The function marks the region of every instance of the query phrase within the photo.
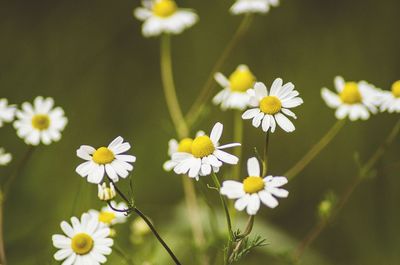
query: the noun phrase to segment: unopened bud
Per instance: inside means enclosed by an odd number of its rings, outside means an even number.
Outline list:
[[[108,201],[113,199],[116,195],[115,189],[113,184],[111,182],[107,188],[107,184],[104,182],[101,186],[99,183],[98,188],[98,198],[103,201]]]

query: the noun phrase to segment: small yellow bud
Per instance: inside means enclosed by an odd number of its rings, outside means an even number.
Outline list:
[[[107,201],[111,200],[116,196],[116,192],[113,184],[111,182],[108,188],[107,185],[105,182],[101,185],[99,183],[98,188],[98,198],[103,201]]]

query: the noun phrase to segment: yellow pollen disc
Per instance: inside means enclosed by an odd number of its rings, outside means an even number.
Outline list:
[[[93,157],[93,161],[97,163],[98,164],[106,164],[111,163],[114,159],[115,158],[113,152],[109,149],[106,147],[100,147],[94,152]]]
[[[47,130],[50,125],[50,120],[48,115],[42,114],[37,114],[35,115],[34,115],[31,122],[33,127],[34,128],[38,130]]]
[[[192,154],[197,158],[202,158],[207,156],[213,153],[215,149],[214,145],[211,140],[208,136],[204,135],[205,136],[199,136],[194,139],[192,145]]]
[[[396,81],[395,83],[393,83],[392,87],[391,91],[392,89],[392,95],[393,93],[394,97],[400,98],[400,80]]]
[[[340,97],[343,103],[350,104],[354,104],[359,103],[362,101],[362,97],[359,91],[359,89],[357,83],[353,82],[346,82],[342,92],[340,93]]]
[[[282,106],[280,99],[274,96],[265,96],[260,102],[260,109],[263,113],[271,115],[278,113],[281,110]]]
[[[265,184],[262,178],[257,176],[248,176],[243,182],[244,191],[251,194],[254,193],[256,193],[264,189],[265,185]]]
[[[172,15],[176,12],[177,8],[177,7],[176,3],[172,0],[159,0],[154,3],[152,10],[154,14],[154,15],[165,18],[166,17],[168,17]]]
[[[179,143],[178,148],[178,152],[182,152],[191,153],[192,151],[192,147],[193,139],[189,138],[186,138],[182,139]]]
[[[88,253],[92,250],[93,246],[93,241],[92,237],[85,233],[79,233],[74,236],[71,241],[71,247],[73,251],[77,254],[82,255],[84,255]]]
[[[103,223],[110,224],[111,224],[114,219],[116,218],[115,213],[107,211],[103,211],[99,213],[99,215],[98,220]]]
[[[239,92],[245,92],[252,87],[255,81],[255,78],[248,68],[238,68],[231,74],[229,78],[230,88],[232,91]]]

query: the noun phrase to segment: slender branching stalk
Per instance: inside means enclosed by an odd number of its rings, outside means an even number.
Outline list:
[[[236,237],[239,239],[240,239],[236,244],[236,245],[231,254],[229,257],[229,263],[232,263],[236,254],[239,253],[240,249],[241,246],[246,237],[251,233],[253,227],[254,221],[254,215],[250,215],[247,222],[245,229],[245,231],[241,234]]]

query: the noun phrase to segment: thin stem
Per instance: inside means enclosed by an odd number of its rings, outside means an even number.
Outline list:
[[[201,113],[206,103],[210,97],[214,87],[214,74],[220,70],[232,52],[244,35],[244,34],[250,25],[252,20],[252,15],[246,15],[242,20],[239,26],[234,34],[232,38],[223,51],[213,67],[199,95],[196,99],[192,106],[185,117],[188,125],[190,126],[195,123],[198,117]]]
[[[264,149],[263,155],[263,159],[262,163],[263,165],[262,176],[265,176],[267,174],[268,166],[268,157],[269,139],[269,130],[266,134]]]
[[[285,175],[289,180],[293,180],[315,157],[327,146],[343,127],[345,123],[345,120],[338,120],[330,129],[306,154],[291,168],[285,173]]]
[[[254,221],[254,215],[250,215],[248,220],[246,226],[244,233],[238,236],[239,237],[242,239],[238,242],[237,243],[229,258],[229,262],[232,263],[235,256],[236,253],[238,253],[242,244],[242,243],[247,236],[251,233],[253,227]]]
[[[243,121],[241,117],[241,112],[235,109],[234,114],[234,141],[232,142],[238,143],[242,143],[243,139]],[[232,168],[232,176],[234,180],[239,180],[241,169],[240,162],[239,164]],[[240,159],[238,160],[240,160],[242,152],[242,147],[238,147],[234,149],[234,155]]]

